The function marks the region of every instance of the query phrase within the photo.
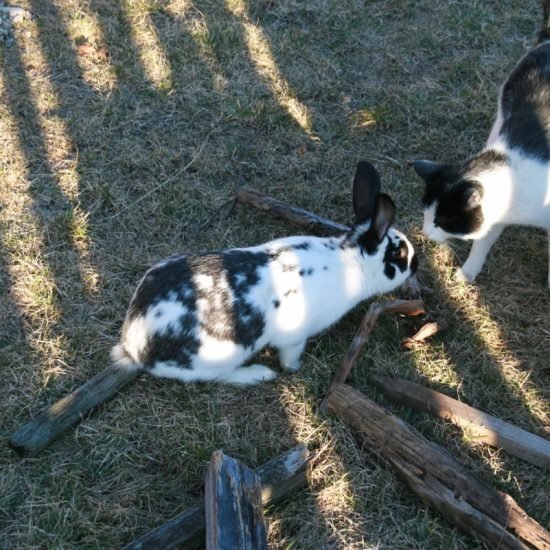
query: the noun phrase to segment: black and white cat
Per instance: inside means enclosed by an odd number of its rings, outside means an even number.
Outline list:
[[[457,275],[457,280],[473,281],[481,270],[489,251],[507,225],[523,225],[543,228],[548,232],[550,257],[550,0],[543,0],[544,22],[536,46],[521,59],[501,88],[496,119],[485,147],[480,153],[459,164],[447,164],[421,160],[413,162],[415,172],[425,180],[426,186],[423,198],[424,214],[423,232],[430,238],[439,242],[452,238],[474,241],[469,256]],[[550,288],[550,267],[547,281]]]

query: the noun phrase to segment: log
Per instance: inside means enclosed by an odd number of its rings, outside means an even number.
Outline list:
[[[423,301],[420,299],[416,300],[397,300],[375,301],[369,307],[365,315],[359,328],[356,333],[348,350],[334,376],[330,384],[327,393],[327,397],[333,391],[336,386],[345,382],[351,370],[358,358],[370,335],[374,328],[379,316],[384,313],[401,313],[413,316],[419,315],[425,313]],[[327,398],[325,398],[321,405],[321,410],[326,412]]]
[[[481,441],[494,447],[500,448],[515,456],[541,467],[550,469],[550,442],[543,438],[531,433],[491,415],[480,411],[466,404],[438,392],[399,378],[392,378],[375,375],[372,378],[373,383],[389,397],[398,402],[403,403],[415,409],[428,412],[437,418],[442,418],[466,429]]]
[[[8,444],[19,456],[34,455],[47,446],[65,431],[78,422],[99,405],[115,396],[120,389],[136,379],[142,370],[122,368],[112,365],[99,373],[83,385],[53,405],[16,431],[10,438]]]
[[[448,452],[438,445],[429,441],[404,421],[347,385],[341,383],[328,397],[328,407],[357,432],[359,439],[377,455],[389,462],[408,485],[424,502],[467,533],[481,539],[491,547],[515,549],[526,548],[528,544],[541,549],[550,549],[550,534],[533,519],[528,516],[509,495],[500,492],[482,483],[466,471]]]
[[[235,188],[235,199],[237,203],[251,206],[269,214],[273,217],[285,220],[297,225],[305,229],[309,232],[322,235],[335,235],[347,232],[350,228],[349,226],[335,222],[306,210],[301,208],[292,206],[262,193],[248,186],[243,185]]]
[[[260,478],[262,486],[262,501],[264,506],[275,504],[300,487],[306,482],[308,472],[318,457],[312,456],[304,445],[300,445],[269,461],[255,470],[256,475]],[[159,548],[169,550],[175,548],[193,548],[200,544],[204,544],[206,518],[205,520],[204,504],[201,502],[162,525],[146,533],[126,546],[122,550],[155,550]]]
[[[206,550],[232,550],[236,549],[249,550],[267,550],[267,538],[263,515],[260,480],[252,470],[242,463],[226,455],[221,450],[213,452],[206,478],[205,491],[206,537]]]

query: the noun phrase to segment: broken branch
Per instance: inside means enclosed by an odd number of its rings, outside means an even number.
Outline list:
[[[76,390],[54,404],[17,430],[10,438],[8,444],[13,449],[21,456],[35,454],[47,446],[55,439],[72,426],[80,421],[101,404],[114,397],[120,389],[136,379],[143,372],[138,369],[121,368],[114,365],[110,365]]]
[[[425,323],[413,336],[404,339],[402,343],[403,347],[408,350],[414,349],[418,344],[422,344],[427,339],[439,333],[448,329],[448,322],[442,320]]]
[[[328,219],[301,208],[292,206],[262,193],[248,186],[240,186],[235,188],[235,199],[239,204],[248,205],[267,213],[273,217],[285,220],[304,228],[313,233],[327,235],[331,235],[340,234],[349,231],[350,227],[346,225],[334,222]]]
[[[428,412],[437,418],[442,418],[466,429],[481,441],[494,447],[501,448],[513,455],[543,468],[550,468],[550,442],[538,436],[491,415],[480,411],[466,404],[433,390],[399,378],[392,378],[375,375],[372,378],[374,385],[380,389],[388,396],[399,403],[403,403],[415,409]]]
[[[482,539],[491,547],[516,549],[525,548],[527,543],[541,549],[550,549],[550,534],[524,511],[509,495],[497,491],[482,483],[464,469],[445,449],[428,440],[407,423],[346,384],[339,384],[328,397],[328,407],[357,432],[360,439],[376,453],[391,464],[414,492],[427,504],[466,532]]]
[[[347,352],[335,374],[330,384],[326,395],[329,396],[336,386],[345,382],[351,370],[358,358],[370,335],[380,315],[384,313],[399,313],[414,316],[425,313],[423,301],[420,299],[416,300],[396,300],[374,301],[369,307],[358,330],[355,335]],[[327,399],[326,397],[321,406],[321,410],[326,410]]]

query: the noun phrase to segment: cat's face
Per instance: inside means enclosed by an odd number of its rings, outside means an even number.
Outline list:
[[[458,165],[441,164],[428,161],[415,161],[414,166],[415,171],[424,179],[426,186],[422,201],[424,212],[423,233],[431,239],[440,242],[451,238],[472,239],[478,236],[483,224],[482,201],[482,187],[475,179]]]

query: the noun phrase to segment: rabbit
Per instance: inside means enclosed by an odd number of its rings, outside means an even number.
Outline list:
[[[295,373],[300,367],[300,358],[308,338],[330,327],[359,303],[376,294],[389,292],[401,285],[416,271],[417,259],[411,243],[402,233],[391,227],[396,207],[389,196],[380,193],[380,176],[370,163],[361,160],[357,166],[353,187],[354,226],[340,237],[295,236],[278,239],[256,246],[189,255],[174,256],[158,263],[148,270],[138,285],[127,311],[120,341],[111,351],[111,358],[118,367],[144,369],[156,377],[175,379],[182,382],[214,381],[244,386],[274,379],[278,374],[262,364],[242,365],[267,345],[277,348],[282,369]]]

